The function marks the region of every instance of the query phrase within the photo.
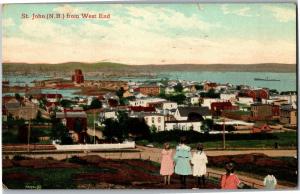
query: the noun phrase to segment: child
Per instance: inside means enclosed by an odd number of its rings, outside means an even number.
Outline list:
[[[180,139],[180,143],[176,148],[176,152],[174,157],[175,167],[175,173],[179,175],[180,175],[181,182],[182,188],[186,188],[186,178],[187,176],[192,174],[192,171],[190,163],[191,159],[191,149],[189,146],[185,145],[186,141],[186,139],[187,138],[183,137]]]
[[[221,176],[221,189],[236,189],[240,188],[242,184],[241,183],[239,179],[234,173],[234,164],[232,163],[227,163],[225,167],[226,171],[226,174]]]
[[[203,146],[202,144],[198,144],[197,147],[197,151],[193,154],[191,162],[193,165],[193,176],[197,177],[197,185],[199,188],[201,184],[199,183],[201,182],[200,180],[202,179],[202,185],[204,188],[205,184],[205,176],[207,171],[206,170],[206,165],[208,162],[207,157],[203,150]]]
[[[161,164],[160,173],[164,178],[164,184],[170,184],[170,178],[171,176],[174,172],[174,166],[172,156],[172,149],[171,151],[169,143],[165,143],[164,146],[164,148],[161,153]]]
[[[264,183],[263,181],[265,188],[266,189],[275,189],[277,184],[277,181],[275,177],[269,172],[267,176],[264,178]]]

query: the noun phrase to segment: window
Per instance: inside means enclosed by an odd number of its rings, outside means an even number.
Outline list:
[[[154,123],[154,117],[152,117],[152,123]]]
[[[158,117],[158,123],[161,123],[161,117]]]

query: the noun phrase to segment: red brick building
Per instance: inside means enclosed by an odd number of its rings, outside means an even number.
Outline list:
[[[84,83],[84,76],[81,69],[76,69],[75,72],[76,73],[72,75],[72,82],[74,82],[78,84]]]
[[[239,96],[242,97],[249,97],[253,98],[253,101],[261,101],[263,99],[269,99],[269,91],[266,89],[261,89],[253,90],[247,89],[249,90],[244,90],[239,93]]]
[[[70,132],[70,133],[74,133],[78,135],[77,136],[78,143],[85,143],[84,140],[86,138],[87,122],[87,114],[83,111],[77,110],[79,111],[73,110],[66,110],[63,112],[57,112],[56,114],[56,118],[61,119],[62,122],[67,128]]]
[[[213,116],[221,116],[221,115],[224,110],[236,110],[240,109],[236,106],[232,106],[231,102],[215,102],[211,103],[211,109]]]
[[[160,94],[160,87],[155,85],[145,85],[141,86],[136,90],[145,95],[153,96],[156,96]]]
[[[278,105],[264,104],[252,104],[251,107],[251,114],[252,120],[258,121],[261,120],[272,120],[279,119],[280,117],[280,109]]]

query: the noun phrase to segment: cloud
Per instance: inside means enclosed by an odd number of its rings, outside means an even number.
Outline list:
[[[55,23],[51,20],[22,20],[19,28],[22,36],[14,37],[3,37],[3,61],[25,62],[40,63],[38,62],[53,63],[58,63],[72,61],[86,62],[107,61],[141,65],[146,64],[180,64],[189,63],[198,64],[221,63],[237,64],[252,63],[295,63],[296,59],[296,46],[294,42],[280,41],[272,41],[272,42],[241,39],[234,38],[234,39],[225,38],[221,41],[216,39],[200,37],[197,33],[194,35],[190,32],[194,30],[198,32],[208,32],[211,30],[219,30],[220,26],[217,24],[211,24],[201,19],[201,13],[197,12],[188,16],[174,10],[166,8],[159,8],[159,15],[156,9],[150,6],[141,8],[130,6],[122,7],[124,13],[120,14],[117,9],[111,8],[111,19],[103,21],[87,20],[75,21],[70,26],[63,23]],[[177,36],[171,36],[170,33],[174,34],[173,30],[185,30],[184,34]],[[63,6],[59,8],[75,13],[73,8],[69,6],[65,7]],[[75,11],[86,11],[85,9],[79,8]],[[248,12],[246,10],[240,12]]]
[[[222,4],[221,9],[223,12],[223,14],[227,15],[229,14],[241,16],[247,17],[251,17],[252,15],[249,13],[251,9],[249,7],[245,7],[238,9],[232,9],[227,6],[229,5],[223,5]]]
[[[269,6],[264,6],[264,8],[272,13],[273,17],[279,21],[280,22],[284,22],[295,21],[296,19],[296,11],[295,6],[293,9],[282,7],[267,5]]]

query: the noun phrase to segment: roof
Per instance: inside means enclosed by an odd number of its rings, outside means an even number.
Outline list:
[[[181,116],[185,116],[186,117],[191,113],[196,113],[200,115],[205,116],[211,115],[211,113],[208,107],[178,107],[178,110]]]
[[[57,112],[56,114],[56,118],[87,118],[87,114],[83,111],[79,111],[77,112]]]
[[[132,106],[128,108],[131,110],[137,112],[143,112],[141,111],[146,112],[155,112],[155,108],[154,107],[150,107],[136,106]]]
[[[18,102],[14,102],[12,103],[8,103],[5,105],[8,110],[11,109],[16,109],[20,107],[20,103]]]
[[[62,98],[62,95],[60,94],[41,94],[41,97],[44,98]]]

